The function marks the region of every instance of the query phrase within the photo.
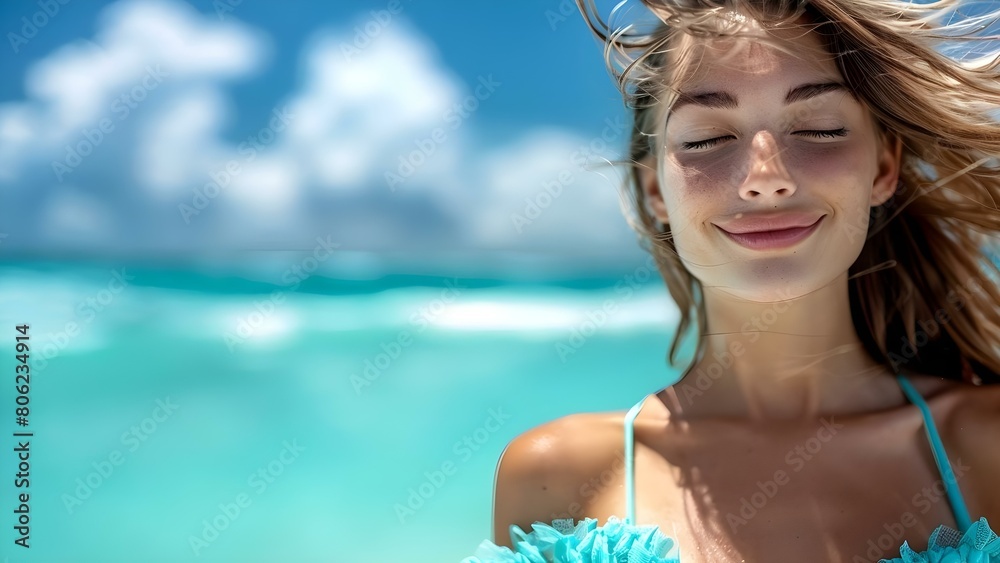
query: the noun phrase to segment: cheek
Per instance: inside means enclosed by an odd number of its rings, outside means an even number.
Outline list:
[[[716,205],[723,204],[726,200],[726,191],[733,186],[733,171],[727,158],[699,159],[686,158],[680,159],[672,156],[666,162],[663,169],[664,185],[669,186],[669,190],[664,193],[664,200],[668,209],[674,209],[675,214],[697,209],[707,202],[714,201]]]
[[[706,252],[713,246],[706,243],[705,238],[710,234],[705,229],[711,227],[709,221],[713,214],[726,207],[725,184],[718,172],[710,172],[713,168],[682,167],[675,161],[668,161],[662,171],[663,200],[669,219],[674,244],[680,257],[686,262],[703,263],[707,257]]]
[[[746,176],[748,159],[741,157],[739,151],[726,148],[708,157],[704,156],[685,156],[671,158],[668,170],[674,183],[683,194],[698,197],[704,197],[722,194],[726,190],[735,186]]]
[[[861,143],[854,143],[823,147],[804,147],[790,152],[789,165],[799,172],[799,177],[806,181],[827,180],[834,180],[838,181],[845,176],[856,177],[863,171],[867,171],[871,164],[871,159]]]
[[[870,216],[869,195],[870,189],[866,190],[864,186],[856,184],[848,184],[845,189],[846,195],[836,202],[837,212],[841,214],[842,233],[846,238],[845,243],[853,246],[859,235],[867,233]],[[860,243],[863,244],[863,237]]]
[[[664,195],[664,201],[670,220],[670,228],[674,244],[680,258],[691,268],[691,263],[698,264],[703,263],[708,259],[712,245],[706,243],[706,226],[711,227],[708,223],[712,209],[718,209],[720,200],[716,197],[714,204],[709,191],[699,191],[697,186],[689,184],[672,184],[673,188]]]
[[[815,194],[829,202],[842,215],[840,219],[852,229],[866,229],[870,212],[870,202],[872,190],[872,181],[876,174],[876,163],[870,148],[863,143],[858,143],[851,145],[844,145],[813,154],[801,161],[800,175],[811,187]]]

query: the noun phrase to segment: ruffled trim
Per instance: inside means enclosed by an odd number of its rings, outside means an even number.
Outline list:
[[[1000,563],[1000,538],[990,527],[985,517],[982,517],[971,525],[964,535],[952,528],[942,525],[935,529],[930,536],[927,550],[919,553],[910,548],[906,541],[900,548],[900,558],[882,559],[877,563]]]
[[[527,533],[514,524],[509,528],[516,552],[507,547],[501,547],[488,540],[482,541],[473,556],[463,559],[462,563],[680,563],[679,547],[675,541],[661,533],[657,525],[635,526],[611,516],[604,526],[598,526],[595,518],[585,518],[574,526],[572,519],[554,519],[550,525],[540,522],[532,524],[533,532]]]
[[[507,547],[501,547],[486,539],[479,546],[473,556],[463,559],[463,563],[680,563],[679,545],[672,539],[662,534],[657,526],[634,526],[611,516],[604,526],[597,526],[597,519],[587,518],[574,525],[572,519],[554,519],[550,525],[539,522],[532,524],[533,532],[527,533],[514,524],[509,528],[516,552]],[[882,559],[877,563],[1000,563],[1000,538],[990,527],[985,517],[981,517],[963,534],[943,524],[930,534],[927,551],[917,553],[905,541],[900,548],[900,558]]]

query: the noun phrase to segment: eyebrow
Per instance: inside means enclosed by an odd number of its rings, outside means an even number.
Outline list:
[[[675,112],[680,108],[686,105],[696,105],[708,108],[725,109],[736,109],[739,105],[737,98],[729,92],[723,91],[693,93],[681,92],[669,113]],[[840,82],[832,81],[820,83],[810,83],[791,88],[785,95],[784,104],[789,104],[805,100],[834,91],[845,91],[853,96],[853,92],[846,86]]]

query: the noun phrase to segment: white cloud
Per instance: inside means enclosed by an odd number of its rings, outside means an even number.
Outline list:
[[[111,97],[127,84],[141,76],[144,54],[137,50],[106,50],[102,45],[82,41],[64,46],[39,62],[27,73],[25,83],[26,93],[44,103],[55,132],[62,137],[81,127],[93,127],[101,119],[110,116]]]
[[[81,241],[98,241],[109,242],[114,231],[113,224],[114,219],[108,211],[107,206],[92,196],[81,191],[73,186],[61,186],[49,194],[41,223],[42,227],[41,237],[47,242],[74,247]]]
[[[195,87],[179,93],[161,107],[158,113],[140,126],[139,139],[135,154],[135,174],[139,181],[161,199],[169,198],[171,202],[188,193],[191,188],[211,181],[210,171],[217,173],[224,168],[228,149],[217,139],[224,119],[230,110],[229,101],[214,87]]]
[[[107,7],[94,40],[64,46],[35,64],[27,75],[28,102],[0,106],[0,171],[0,184],[25,186],[20,174],[30,163],[35,171],[64,156],[66,145],[80,141],[82,128],[95,128],[103,118],[114,123],[104,155],[102,178],[141,190],[104,190],[104,186],[83,184],[76,170],[69,173],[80,188],[54,197],[44,213],[60,231],[107,244],[134,238],[130,231],[109,234],[108,229],[161,229],[147,234],[149,241],[179,235],[134,213],[191,203],[194,191],[221,177],[227,184],[207,203],[216,208],[192,218],[236,244],[275,234],[274,240],[311,242],[315,225],[330,225],[338,240],[358,239],[374,248],[405,248],[417,244],[532,250],[570,250],[598,253],[636,246],[618,207],[618,173],[583,171],[578,161],[593,141],[562,129],[535,129],[503,145],[491,137],[474,110],[457,120],[454,108],[469,98],[485,78],[465,83],[444,65],[432,41],[416,32],[402,17],[393,19],[369,45],[346,56],[343,46],[354,41],[350,31],[320,30],[300,53],[302,83],[276,104],[275,115],[237,115],[225,82],[254,72],[266,61],[269,40],[256,30],[202,15],[187,4],[157,0],[128,0]],[[263,126],[255,150],[222,137],[234,118]],[[384,174],[419,160],[401,187],[391,191]],[[119,199],[105,201],[82,192],[87,188]],[[126,102],[139,88],[141,112]],[[422,152],[436,129],[445,137]],[[552,194],[560,176],[571,178]],[[428,229],[411,237],[406,229]],[[53,182],[33,183],[46,191]],[[490,105],[491,99],[478,98],[477,105]],[[335,222],[323,214],[342,213]]]
[[[612,248],[635,241],[621,213],[619,191],[621,176],[620,170],[600,165],[602,155],[592,151],[590,140],[560,130],[542,129],[529,133],[516,142],[496,150],[484,157],[480,175],[490,189],[488,198],[481,198],[481,210],[474,227],[479,243],[492,247],[578,250],[586,253],[588,249]]]
[[[123,137],[121,130],[143,125],[131,123],[137,108],[152,109],[162,104],[166,112],[174,111],[178,103],[170,103],[175,97],[190,98],[192,90],[210,90],[208,96],[222,97],[222,81],[255,71],[264,61],[267,53],[267,43],[260,34],[238,24],[207,21],[188,4],[155,0],[129,0],[111,5],[104,10],[95,40],[74,42],[63,46],[30,67],[25,77],[26,102],[0,106],[0,158],[12,165],[24,164],[26,153],[41,154],[43,159],[61,159],[66,144],[73,145],[85,138],[84,130],[96,130],[104,119],[116,128],[107,138]],[[183,133],[188,144],[182,147],[172,143],[158,144],[158,151],[185,150],[191,143],[206,144],[210,139],[192,139],[196,133],[208,134],[203,120],[212,118],[203,114],[180,117],[198,117],[202,121],[174,122],[175,131],[187,127],[194,131]],[[18,133],[24,120],[31,121],[28,136]],[[21,170],[14,169],[7,177],[8,181],[17,179]],[[162,189],[168,180],[151,182],[155,188]],[[17,155],[10,145],[23,147]]]
[[[348,58],[343,54],[342,45],[352,40],[349,36],[321,32],[309,45],[304,56],[306,76],[303,89],[288,102],[293,114],[303,117],[291,123],[288,134],[289,149],[304,156],[305,164],[311,168],[320,187],[361,191],[371,185],[365,181],[380,175],[373,169],[388,147],[397,146],[411,134],[428,134],[433,128],[444,126],[443,115],[460,96],[461,82],[439,63],[432,43],[405,29],[403,21],[395,21],[365,49]]]
[[[265,216],[290,216],[301,211],[295,207],[300,200],[300,191],[303,181],[295,164],[289,159],[265,154],[261,157],[241,165],[239,174],[235,176],[230,191],[231,199],[256,211],[267,210],[269,213],[259,213]]]
[[[214,79],[238,77],[254,72],[264,60],[265,43],[263,35],[239,24],[204,17],[187,4],[163,0],[123,1],[112,5],[102,13],[100,43],[111,53],[136,52],[143,60],[159,62],[171,69],[177,78],[209,78]]]
[[[26,107],[22,104],[2,104],[0,108],[0,186],[15,179],[17,175],[17,169],[21,163],[31,155],[31,144],[36,134],[34,130],[39,124],[40,118],[34,108]]]

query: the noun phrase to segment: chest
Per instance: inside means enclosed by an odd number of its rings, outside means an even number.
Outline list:
[[[911,433],[894,433],[884,428],[871,433],[832,424],[805,432],[742,432],[730,430],[712,435],[686,436],[670,443],[637,442],[635,450],[636,519],[639,525],[654,524],[679,542],[685,561],[871,561],[899,556],[899,546],[906,540],[913,549],[923,550],[930,533],[940,524],[956,526],[943,482],[927,446]],[[601,514],[624,514],[624,474],[620,485],[595,501],[594,512]],[[952,457],[952,465],[963,491],[975,480],[970,468],[960,457]]]

